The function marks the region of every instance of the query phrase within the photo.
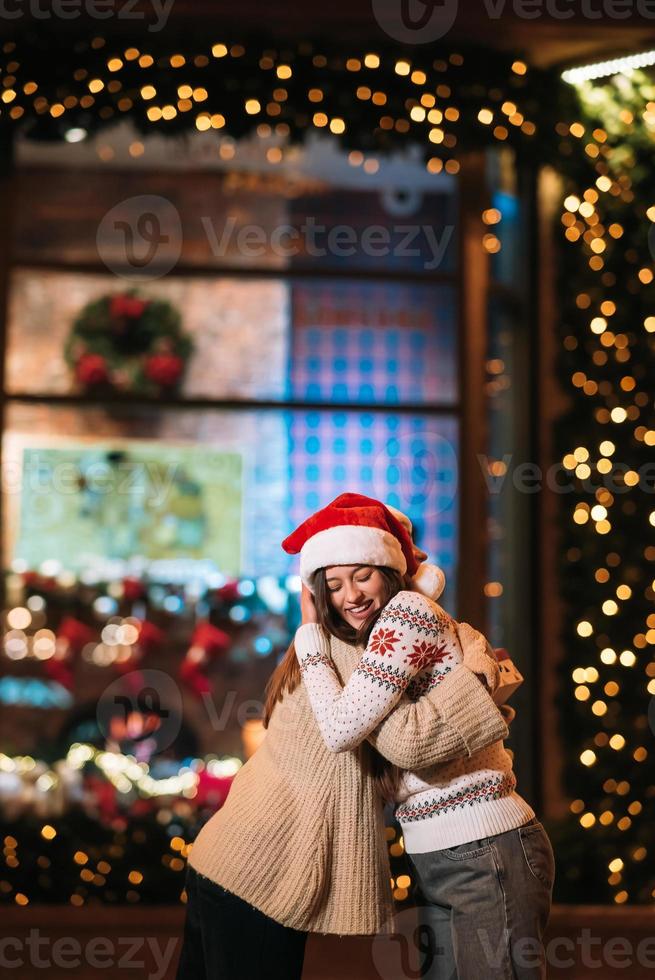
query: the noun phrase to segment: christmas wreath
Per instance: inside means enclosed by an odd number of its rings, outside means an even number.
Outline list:
[[[75,320],[65,348],[66,360],[73,370],[76,381],[87,390],[113,389],[118,391],[157,394],[175,389],[180,383],[193,348],[192,339],[182,330],[180,312],[167,301],[140,297],[134,290],[101,297],[88,303],[81,311]]]

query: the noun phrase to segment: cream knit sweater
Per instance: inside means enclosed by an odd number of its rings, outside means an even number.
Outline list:
[[[466,624],[457,624],[437,603],[413,591],[400,591],[384,607],[371,634],[363,657],[345,686],[341,686],[330,663],[328,636],[317,624],[305,624],[297,630],[295,646],[304,682],[325,743],[334,753],[353,749],[372,732],[405,692],[414,700],[429,690],[439,690],[463,659],[461,639],[464,635],[484,649],[486,642],[483,636]],[[440,850],[515,829],[536,816],[527,802],[517,793],[511,758],[500,739],[469,757],[438,763],[418,771],[413,766],[404,774],[395,815],[402,827],[405,847],[409,854]]]
[[[280,923],[299,930],[344,935],[389,932],[393,929],[393,903],[382,805],[371,770],[371,748],[364,742],[352,751],[335,754],[328,749],[317,726],[304,684],[300,685],[275,706],[263,744],[237,773],[224,806],[202,827],[188,859],[196,871],[229,890]],[[453,669],[438,688],[413,702],[404,696],[374,733],[377,749],[402,768],[418,768],[449,759],[468,756],[508,734],[504,720],[480,681],[462,663]],[[346,683],[362,655],[362,650],[330,637],[330,656],[340,683]]]

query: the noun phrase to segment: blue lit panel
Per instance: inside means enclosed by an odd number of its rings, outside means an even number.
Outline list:
[[[502,249],[491,256],[491,272],[493,280],[512,287],[516,287],[518,279],[525,262],[523,217],[519,198],[513,194],[496,189],[492,196],[492,206],[499,211],[502,216],[500,222],[488,229],[499,237]]]
[[[293,342],[291,383],[293,399],[300,400],[364,404],[454,404],[457,398],[456,331],[455,289],[448,285],[431,286],[397,283],[364,283],[312,281],[293,286]]]
[[[289,477],[290,513],[293,527],[342,492],[353,491],[372,495],[404,510],[413,521],[417,542],[445,569],[449,596],[454,595],[457,549],[457,485],[458,425],[456,417],[438,417],[367,412],[322,410],[289,412]]]

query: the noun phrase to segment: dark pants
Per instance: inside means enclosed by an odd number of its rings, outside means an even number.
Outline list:
[[[307,933],[285,927],[221,886],[198,874],[189,865],[186,878],[187,905],[183,944],[176,980],[301,980]]]
[[[434,980],[542,980],[547,976],[543,935],[549,916],[555,868],[552,847],[542,824],[534,819],[518,829],[435,852],[408,855],[417,877],[423,977]]]

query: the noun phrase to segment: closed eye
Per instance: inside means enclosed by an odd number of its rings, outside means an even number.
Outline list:
[[[373,571],[370,568],[364,575],[353,580],[358,584],[363,583],[369,580]],[[331,588],[328,583],[328,591],[331,593],[335,593],[339,591],[342,585],[340,584]]]

